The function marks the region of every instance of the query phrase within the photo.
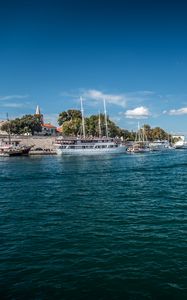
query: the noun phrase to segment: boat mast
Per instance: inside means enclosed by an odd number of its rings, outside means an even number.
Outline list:
[[[81,108],[82,122],[83,137],[84,139],[85,137],[85,123],[84,116],[83,101],[81,96],[80,98],[81,104]]]
[[[11,140],[10,131],[10,124],[8,114],[7,112],[7,116],[8,128],[8,134],[9,146],[11,144]]]
[[[98,123],[99,129],[99,137],[101,137],[101,123],[100,110],[99,113]]]
[[[142,128],[142,139],[144,143],[145,141],[145,134],[144,125]]]
[[[139,143],[141,139],[140,138],[140,125],[138,121],[138,134],[137,132],[138,137],[138,141]]]
[[[104,110],[105,120],[106,134],[107,139],[108,137],[108,127],[107,118],[106,105],[105,98],[104,100]]]

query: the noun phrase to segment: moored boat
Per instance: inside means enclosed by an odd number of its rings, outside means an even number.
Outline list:
[[[106,109],[105,99],[104,102],[105,126],[106,130],[106,136],[102,137],[101,136],[101,128],[100,113],[99,116],[99,137],[92,137],[86,136],[85,124],[84,119],[84,113],[82,99],[81,97],[81,103],[82,125],[82,131],[83,135],[80,137],[68,137],[66,138],[62,137],[57,139],[54,145],[56,149],[57,154],[62,155],[95,155],[116,154],[125,153],[126,151],[126,146],[122,143],[120,139],[116,139],[108,137],[108,129]]]
[[[187,141],[185,140],[185,136],[180,136],[178,141],[174,143],[173,147],[176,149],[187,149]]]
[[[156,141],[149,142],[149,147],[151,151],[162,151],[166,150],[171,149],[171,147],[169,141],[165,140],[154,140]]]
[[[150,148],[144,143],[140,142],[137,142],[135,143],[127,149],[127,152],[130,153],[141,153],[150,152]]]
[[[32,146],[21,145],[20,142],[21,141],[16,140],[12,141],[9,135],[8,139],[2,139],[0,142],[0,156],[24,156],[28,155],[30,150],[31,150]]]
[[[7,121],[9,125],[8,128],[8,139],[5,138],[0,141],[0,156],[6,156],[4,157],[11,156],[26,156],[28,155],[30,150],[32,147],[33,146],[20,145],[20,141],[14,140],[16,141],[12,141],[11,138],[10,129],[10,125],[8,115],[7,113]]]
[[[11,144],[2,144],[1,142],[0,149],[0,156],[8,157],[9,156],[26,156],[28,155],[30,150],[33,147],[29,146],[23,146],[17,145],[19,146],[15,146]]]
[[[126,151],[126,146],[114,139],[108,138],[64,138],[60,139],[57,139],[55,145],[56,150],[57,154],[70,155],[95,155],[112,154],[116,154],[125,153]]]
[[[138,124],[138,130],[136,135],[135,142],[131,145],[133,146],[128,147],[127,152],[130,153],[141,153],[150,152],[150,149],[148,144],[146,135],[145,134],[144,127],[140,128],[139,123]]]

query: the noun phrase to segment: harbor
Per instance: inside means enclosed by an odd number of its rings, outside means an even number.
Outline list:
[[[28,156],[37,155],[59,155],[58,149],[62,144],[64,148],[70,149],[71,145],[74,145],[74,141],[77,142],[76,138],[72,138],[38,137],[23,137],[19,136],[15,137],[13,135],[12,139],[13,143],[19,144],[21,147],[27,145],[29,148]],[[136,153],[149,153],[149,154],[157,152],[165,152],[181,150],[187,150],[187,147],[185,141],[182,143],[178,143],[172,145],[166,141],[161,141],[159,140],[154,142],[150,142],[146,141],[146,143],[142,142],[124,142],[122,151],[114,151],[114,154],[120,154],[120,153],[124,155]],[[97,152],[92,152],[87,154],[95,155],[97,154],[102,155],[102,152],[97,150],[101,147],[101,149],[113,149],[113,147],[119,143],[119,140],[113,140],[113,144],[105,144],[106,138],[103,138],[98,144],[98,140],[89,138],[86,145],[83,138],[81,143],[82,147],[89,147],[93,148],[93,144]],[[3,141],[8,142],[8,138],[3,136]],[[65,154],[70,155],[75,154],[69,151]],[[85,155],[85,153],[79,152],[78,155]],[[77,146],[80,150],[80,143],[78,143]],[[108,152],[106,153],[110,154],[113,152]]]
[[[187,300],[187,83],[187,1],[116,0],[10,0],[1,2],[0,11],[0,184],[0,300]]]
[[[32,120],[32,130],[32,134],[29,134],[28,126],[25,134],[18,135],[19,129],[16,129],[16,135],[12,134],[15,132],[12,128],[15,121],[10,121],[7,114],[7,121],[2,124],[1,128],[7,131],[0,135],[0,155],[5,157],[9,156],[32,155],[103,155],[133,153],[148,153],[159,151],[182,149],[187,149],[187,143],[184,136],[173,135],[169,134],[159,127],[156,128],[157,135],[154,136],[163,138],[154,140],[154,138],[149,134],[155,131],[148,125],[140,126],[139,121],[138,124],[137,131],[133,132],[133,134],[128,133],[126,137],[124,135],[125,130],[120,128],[113,122],[112,122],[107,114],[105,98],[103,101],[104,114],[99,114],[95,116],[91,116],[90,119],[94,117],[95,121],[91,123],[92,129],[92,135],[85,121],[87,117],[85,117],[82,97],[80,97],[81,110],[69,110],[60,114],[59,115],[59,124],[62,125],[58,128],[50,124],[44,124],[44,117],[38,105],[37,105],[35,114],[30,116],[23,116],[23,119],[28,118]],[[71,131],[71,121],[77,122],[76,130]],[[134,140],[129,140],[130,136],[132,136]],[[61,122],[61,116],[63,116],[63,121]],[[69,131],[69,136],[66,135]]]

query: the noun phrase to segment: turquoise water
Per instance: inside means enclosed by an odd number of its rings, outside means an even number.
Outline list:
[[[64,157],[0,158],[0,291],[1,299],[126,299],[187,299],[187,151],[171,151],[171,153],[138,155],[123,155],[110,157],[80,158]]]

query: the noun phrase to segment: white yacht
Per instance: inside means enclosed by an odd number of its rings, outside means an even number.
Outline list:
[[[187,141],[185,141],[185,136],[175,136],[179,138],[179,140],[175,143],[174,143],[173,147],[176,149],[187,149]]]
[[[73,137],[75,138],[70,137],[64,138],[65,137],[60,137],[56,139],[55,146],[57,154],[62,155],[97,155],[114,154],[125,153],[126,151],[126,146],[122,144],[121,140],[113,139],[108,137],[108,126],[107,122],[106,105],[104,100],[104,104],[105,122],[106,133],[106,137],[97,137],[99,138],[91,137],[86,137],[85,131],[84,114],[82,99],[81,97],[81,102],[82,124],[82,128],[83,136],[81,137]],[[99,117],[99,133],[101,133],[100,124],[100,114]]]
[[[125,153],[126,151],[126,146],[113,139],[102,137],[104,138],[58,138],[56,141],[55,145],[57,154],[68,155],[97,155],[110,154],[114,154]]]
[[[165,140],[157,140],[153,141],[149,143],[149,147],[151,151],[162,151],[166,150],[171,149],[171,147],[169,143],[169,141]]]

